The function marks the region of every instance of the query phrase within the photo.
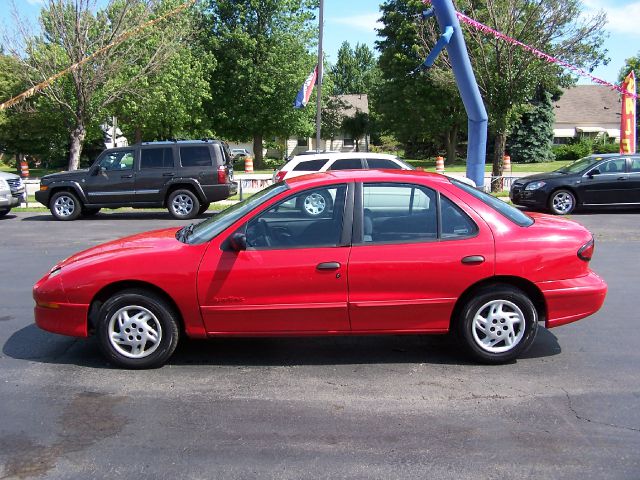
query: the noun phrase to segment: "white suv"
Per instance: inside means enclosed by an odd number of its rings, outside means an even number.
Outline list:
[[[332,170],[377,169],[388,169],[413,170],[413,167],[405,163],[395,156],[387,154],[381,154],[365,152],[351,152],[347,153],[333,152],[298,155],[294,157],[282,167],[274,173],[273,180],[277,182],[294,177],[312,173],[322,172]]]
[[[0,172],[0,217],[1,217],[9,213],[12,208],[20,205],[21,200],[25,192],[25,188],[21,178],[17,175],[4,172]]]

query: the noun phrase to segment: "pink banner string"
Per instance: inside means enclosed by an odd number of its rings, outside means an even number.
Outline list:
[[[545,53],[535,48],[525,44],[469,17],[457,11],[456,13],[460,21],[486,34],[491,35],[508,43],[516,45],[529,52],[541,59],[546,60],[547,62],[559,65],[571,71],[580,76],[588,78],[593,82],[600,85],[606,86],[621,93],[633,98],[638,98],[637,93],[627,91],[620,85],[614,84],[594,76],[585,70],[562,60]],[[430,0],[424,0],[424,4],[430,4]]]

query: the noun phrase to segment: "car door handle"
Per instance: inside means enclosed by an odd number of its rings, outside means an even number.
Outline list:
[[[175,173],[170,172],[168,173],[163,173],[162,177],[171,177],[175,176]]]
[[[133,174],[129,174],[131,175],[122,175],[121,178],[124,179],[133,178]]]
[[[483,256],[479,255],[473,255],[471,256],[467,256],[463,258],[462,258],[461,262],[464,264],[478,264],[482,263],[486,260]]]
[[[617,178],[619,179],[617,180],[626,180],[629,178],[626,176],[622,176]]]
[[[318,264],[316,268],[319,270],[335,270],[340,268],[341,264],[338,262],[325,262]]]

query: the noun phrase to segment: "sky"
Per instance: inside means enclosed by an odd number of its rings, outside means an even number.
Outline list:
[[[593,75],[609,82],[617,82],[619,71],[624,66],[625,59],[640,53],[640,0],[582,0],[587,15],[603,10],[607,13],[608,23],[605,28],[609,35],[604,45],[611,60],[607,66],[601,66],[594,71]],[[374,50],[376,37],[376,28],[380,27],[378,20],[380,16],[379,0],[324,0],[324,17],[325,22],[324,37],[324,49],[331,62],[335,62],[340,45],[346,40],[354,45],[358,42],[367,44]],[[0,0],[0,23],[4,28],[11,23],[10,6],[14,2],[21,15],[34,21],[44,0]],[[590,80],[581,80],[580,83],[588,84]]]

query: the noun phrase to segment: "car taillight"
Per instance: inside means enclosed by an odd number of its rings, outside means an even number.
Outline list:
[[[595,244],[593,238],[590,241],[585,244],[578,250],[577,255],[580,259],[589,262],[592,258]]]
[[[279,182],[284,180],[284,176],[285,177],[287,172],[280,170],[282,171],[278,171],[275,176],[275,183]]]
[[[221,165],[221,166],[218,167],[218,184],[226,184],[227,182],[227,175],[225,167]]]

